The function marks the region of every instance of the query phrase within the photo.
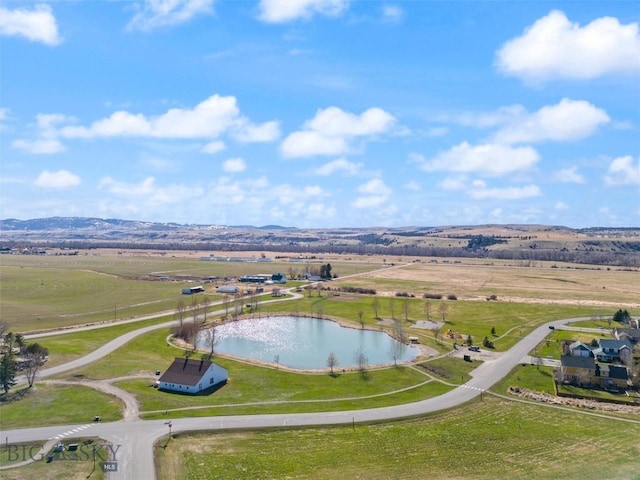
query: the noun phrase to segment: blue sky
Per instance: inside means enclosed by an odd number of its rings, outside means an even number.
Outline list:
[[[418,226],[529,223],[571,226],[640,226],[640,1],[534,1],[220,0],[70,1],[34,2],[8,0],[0,5],[0,217],[25,219],[53,216],[88,216],[182,223],[316,227]]]

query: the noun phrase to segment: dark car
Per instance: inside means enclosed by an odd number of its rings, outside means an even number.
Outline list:
[[[556,327],[552,325],[551,324],[548,328],[552,330],[556,329],[554,328]]]
[[[480,352],[480,348],[477,346],[471,346],[467,348],[469,349],[468,350],[476,352]]]

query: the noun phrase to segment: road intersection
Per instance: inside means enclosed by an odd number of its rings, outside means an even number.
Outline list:
[[[461,405],[480,395],[502,379],[534,349],[550,332],[549,325],[558,328],[568,323],[588,319],[583,317],[553,321],[538,327],[495,360],[486,361],[472,372],[472,380],[440,396],[412,403],[369,409],[332,412],[285,414],[241,415],[173,419],[171,424],[172,434],[190,431],[244,429],[255,429],[259,428],[331,425],[378,421],[422,415]],[[118,470],[107,474],[109,479],[156,478],[153,451],[154,444],[164,436],[168,438],[169,432],[167,421],[159,420],[133,420],[115,422],[29,428],[0,431],[0,439],[8,443],[17,444],[36,441],[53,442],[72,436],[99,437],[118,447],[113,449]],[[82,358],[42,371],[43,378],[82,366],[106,356],[134,338],[154,330],[171,326],[175,322],[167,322],[141,328],[127,333],[111,341]]]

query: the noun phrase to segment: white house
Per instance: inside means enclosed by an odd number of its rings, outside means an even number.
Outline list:
[[[209,360],[201,359],[193,359],[181,357],[174,360],[174,361],[164,374],[158,379],[158,386],[160,390],[188,393],[197,393],[227,381],[228,377],[227,370],[213,362]]]

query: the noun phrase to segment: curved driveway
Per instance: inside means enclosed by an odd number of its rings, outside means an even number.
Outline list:
[[[239,429],[346,424],[385,420],[420,415],[458,406],[471,400],[506,376],[522,359],[531,350],[546,337],[550,330],[549,326],[559,327],[567,323],[587,319],[577,318],[550,322],[537,328],[497,359],[485,362],[472,372],[472,379],[465,384],[437,397],[412,403],[371,409],[334,412],[222,416],[198,418],[183,418],[172,421],[172,433],[201,430]],[[164,420],[137,420],[89,424],[20,429],[0,431],[0,438],[11,443],[18,443],[69,437],[98,436],[119,447],[116,457],[118,471],[107,474],[109,479],[155,479],[153,444],[163,436],[168,436],[169,427]],[[42,371],[44,377],[82,366],[104,356],[136,337],[153,330],[170,326],[175,322],[166,322],[127,333],[81,359]]]

